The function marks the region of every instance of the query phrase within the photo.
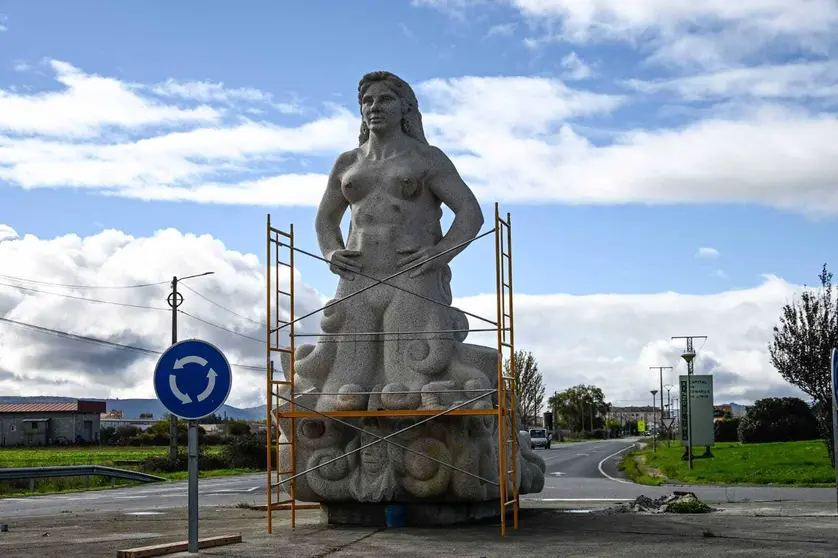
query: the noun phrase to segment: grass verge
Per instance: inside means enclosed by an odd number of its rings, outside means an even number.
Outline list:
[[[617,468],[627,476],[631,480],[636,483],[652,486],[658,486],[663,484],[667,479],[658,475],[651,474],[641,462],[642,458],[641,452],[637,450],[632,450],[623,456]]]
[[[812,441],[757,444],[719,443],[712,447],[713,458],[703,459],[694,459],[694,467],[691,471],[687,462],[680,459],[685,450],[680,442],[673,442],[670,448],[660,444],[655,453],[648,442],[643,448],[624,457],[620,467],[630,479],[641,484],[661,484],[654,475],[675,481],[692,484],[778,485],[804,487],[835,486],[834,470],[830,462],[826,448],[821,440]],[[696,457],[704,453],[703,448],[695,448]]]
[[[169,446],[129,447],[88,446],[83,447],[9,448],[0,448],[0,467],[16,468],[21,467],[84,465],[98,465],[137,470],[139,462],[149,457],[162,457],[168,455]],[[134,482],[97,476],[90,476],[89,486],[85,486],[85,477],[70,477],[36,480],[34,492],[29,490],[29,480],[0,483],[0,498],[4,497],[51,494],[132,486]],[[200,471],[200,478],[205,478],[246,474],[260,472],[256,469],[234,468]],[[171,480],[185,480],[188,476],[186,470],[168,473],[151,473]],[[214,454],[220,453],[222,446],[209,446],[202,449],[206,454]]]

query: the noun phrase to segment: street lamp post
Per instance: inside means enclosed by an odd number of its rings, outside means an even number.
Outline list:
[[[172,292],[167,296],[167,301],[172,310],[171,341],[172,346],[178,342],[178,326],[177,317],[178,309],[183,302],[183,296],[179,293],[177,288],[179,282],[187,279],[215,274],[210,271],[199,274],[192,275],[180,278],[174,275],[171,284]],[[170,414],[170,441],[169,456],[172,461],[176,460],[178,444],[177,440],[178,430],[178,419],[172,414]]]
[[[653,397],[652,416],[652,422],[654,425],[654,420],[656,409],[656,399],[655,397],[659,390],[650,390]],[[653,452],[656,453],[656,442],[657,432],[656,428],[653,432]]]

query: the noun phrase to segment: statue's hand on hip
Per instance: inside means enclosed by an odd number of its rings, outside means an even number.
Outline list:
[[[361,252],[354,250],[341,249],[332,251],[328,254],[326,259],[330,262],[330,271],[338,275],[343,278],[352,281],[355,277],[355,273],[361,273],[362,265],[354,259],[361,255]]]
[[[441,251],[433,245],[429,247],[415,247],[397,250],[397,254],[402,256],[397,263],[400,271],[415,266],[417,266],[408,273],[409,277],[413,278],[443,266],[447,263],[444,256],[436,257]],[[421,261],[423,265],[418,265]]]

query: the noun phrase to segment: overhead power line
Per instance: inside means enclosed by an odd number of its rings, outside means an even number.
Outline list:
[[[182,310],[178,310],[178,312],[189,317],[205,324],[238,336],[251,340],[264,344],[266,343],[266,339],[260,339],[249,336],[230,329],[224,327],[201,318],[186,312]]]
[[[132,351],[150,355],[161,355],[163,352],[143,347],[122,344],[96,338],[74,334],[67,332],[44,327],[3,317],[0,317],[0,322],[17,327],[39,332],[40,333],[59,337],[67,339],[120,349]],[[233,366],[245,369],[263,371],[265,367],[237,364],[230,364]]]
[[[79,285],[59,283],[49,282],[1,274],[0,273],[0,278],[22,282],[48,286],[85,289],[127,289],[142,288],[154,286],[164,285],[169,283],[169,281],[164,281],[130,285],[109,286],[103,285]]]
[[[236,316],[251,322],[262,327],[267,327],[267,324],[258,321],[238,313],[226,307],[204,295],[199,292],[193,288],[186,284],[178,284],[187,289],[205,300],[218,307]]]
[[[45,291],[31,287],[27,287],[0,282],[0,286],[4,286],[24,291],[50,295],[90,302],[120,306],[152,310],[169,311],[169,309],[157,307],[112,301],[101,300],[64,293],[60,293]]]

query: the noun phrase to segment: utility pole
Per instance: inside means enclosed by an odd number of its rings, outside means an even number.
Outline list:
[[[171,341],[172,346],[178,342],[178,323],[177,319],[178,309],[183,302],[183,297],[178,291],[178,282],[190,278],[204,276],[213,274],[215,272],[205,272],[205,273],[188,276],[180,279],[174,275],[171,284],[172,292],[167,296],[167,301],[172,310]],[[170,429],[169,433],[170,437],[169,456],[172,461],[176,460],[178,451],[178,421],[177,417],[170,413]]]
[[[681,457],[683,461],[685,456],[689,462],[689,468],[693,470],[692,433],[691,400],[691,377],[694,372],[694,359],[696,355],[693,343],[694,339],[707,339],[707,336],[674,336],[670,339],[686,339],[686,350],[682,354],[682,358],[686,361],[688,370],[688,376],[686,384],[686,408],[681,406],[681,414],[685,416],[687,421],[687,447],[685,455]],[[681,422],[682,427],[683,429],[683,422]],[[683,417],[679,420],[683,421]]]
[[[654,426],[654,420],[656,409],[656,399],[655,397],[659,390],[650,390],[653,397],[652,416],[652,423]],[[657,429],[652,431],[653,435],[653,453],[656,453],[656,447]]]
[[[661,412],[660,416],[659,427],[663,429],[663,422],[662,424],[664,406],[663,399],[663,392],[664,388],[663,379],[663,370],[666,369],[672,370],[674,368],[670,366],[660,367],[648,367],[651,369],[656,369],[659,371],[660,383]]]

